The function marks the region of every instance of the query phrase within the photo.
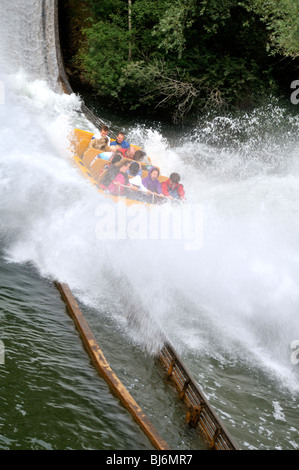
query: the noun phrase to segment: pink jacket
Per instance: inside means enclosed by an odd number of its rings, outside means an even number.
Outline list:
[[[108,189],[112,195],[116,195],[116,196],[120,195],[124,195],[125,189],[123,186],[119,186],[114,184],[115,182],[120,184],[125,185],[126,183],[125,177],[123,173],[119,172],[114,179],[110,184],[108,187]]]

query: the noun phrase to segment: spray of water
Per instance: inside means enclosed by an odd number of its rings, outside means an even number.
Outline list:
[[[42,70],[37,78],[30,68],[22,71],[18,44],[6,56],[6,65],[12,64],[1,78],[5,86],[5,103],[0,106],[1,130],[0,202],[1,240],[8,259],[13,262],[34,264],[42,275],[67,283],[83,302],[122,323],[131,338],[153,351],[161,344],[160,330],[181,351],[189,350],[219,358],[220,351],[222,360],[234,354],[237,360],[252,364],[277,377],[294,390],[299,386],[298,372],[291,361],[291,341],[298,339],[299,225],[298,118],[290,116],[276,104],[239,118],[209,118],[195,130],[170,142],[157,130],[138,127],[128,130],[128,139],[143,146],[165,175],[175,170],[180,173],[187,192],[187,206],[202,210],[202,241],[193,249],[187,248],[183,237],[98,237],[99,207],[115,209],[115,202],[101,198],[96,189],[89,184],[72,164],[67,137],[73,126],[93,130],[93,126],[78,113],[79,99],[76,95],[66,96],[50,84]],[[111,269],[115,280],[122,273],[127,280],[126,305],[135,299],[134,320],[125,313],[123,301],[117,295],[119,284],[107,281]],[[150,223],[158,220],[158,208],[152,208]],[[5,48],[9,36],[4,36],[0,47]],[[28,55],[33,54],[34,46],[28,42]],[[11,7],[8,19],[16,10]],[[165,206],[165,215],[171,209]],[[22,11],[21,1],[17,6]]]
[[[21,0],[16,0],[13,2],[6,0],[0,2],[1,31],[0,52],[2,70],[16,72],[21,68],[27,71],[31,78],[36,79],[43,78],[54,90],[59,90],[58,76],[59,76],[55,45],[55,37],[54,12],[55,8],[54,1],[50,0],[31,0],[29,5]]]

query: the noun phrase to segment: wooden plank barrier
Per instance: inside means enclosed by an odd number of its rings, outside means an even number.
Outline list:
[[[144,413],[110,367],[93,335],[91,330],[68,286],[62,283],[56,282],[55,284],[61,294],[62,298],[65,302],[68,310],[78,329],[85,345],[97,369],[109,385],[114,393],[128,410],[156,449],[161,450],[169,450],[169,448],[162,438],[159,435]]]
[[[238,447],[230,435],[223,423],[222,423],[198,386],[191,376],[187,369],[178,355],[169,343],[165,343],[157,357],[160,362],[166,370],[167,377],[172,380],[179,393],[179,397],[187,406],[187,414],[186,419],[190,426],[199,428],[202,436],[207,445],[213,449],[218,450],[238,450]]]

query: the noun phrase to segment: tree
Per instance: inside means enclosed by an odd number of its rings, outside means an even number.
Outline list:
[[[265,23],[269,32],[269,46],[272,50],[272,53],[279,53],[294,58],[299,57],[299,0],[269,0],[266,2],[262,0],[248,0],[242,4],[250,11],[252,11],[259,15],[260,17]]]
[[[92,18],[89,26],[83,30],[86,40],[77,57],[77,61],[86,78],[100,96],[113,106],[117,104],[118,110],[135,111],[139,109],[149,113],[170,116],[174,122],[182,121],[193,112],[211,107],[220,108],[248,107],[259,103],[263,97],[276,92],[275,61],[273,55],[278,53],[298,57],[298,0],[284,0],[283,4],[276,0],[207,0],[131,0],[86,0],[89,4]]]
[[[128,28],[130,36],[131,36],[132,30],[132,1],[130,0],[128,0]],[[129,49],[128,60],[131,61],[132,59],[132,48],[131,37],[130,39],[129,45]]]

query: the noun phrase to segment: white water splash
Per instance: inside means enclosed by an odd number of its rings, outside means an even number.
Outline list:
[[[117,273],[123,270],[157,324],[181,351],[193,351],[223,360],[233,354],[238,361],[260,367],[292,389],[297,390],[299,382],[297,370],[291,362],[290,343],[298,338],[299,228],[299,190],[298,119],[291,117],[286,121],[285,111],[274,106],[247,116],[243,121],[225,118],[211,120],[195,131],[170,142],[157,130],[137,127],[129,131],[129,139],[144,147],[163,172],[179,171],[187,191],[188,202],[202,204],[204,208],[203,245],[194,252],[185,250],[183,240],[99,240],[96,236],[96,210],[101,201],[96,190],[86,182],[71,164],[67,136],[73,127],[93,128],[78,112],[79,100],[75,95],[67,96],[54,90],[45,79],[42,66],[39,77],[20,70],[20,45],[14,44],[13,50],[4,56],[8,72],[2,77],[6,87],[5,103],[0,107],[1,121],[1,148],[0,193],[1,239],[9,259],[15,262],[31,262],[47,277],[67,282],[84,302],[103,311],[107,310],[119,318],[120,312],[113,292],[101,289],[105,279],[102,269],[108,263]],[[44,53],[35,50],[40,41],[26,43],[27,54],[37,58]],[[22,2],[16,2],[5,17],[5,23],[16,11],[23,12]],[[10,36],[2,36],[0,45],[3,51]],[[136,329],[135,334],[138,341],[141,332]]]

